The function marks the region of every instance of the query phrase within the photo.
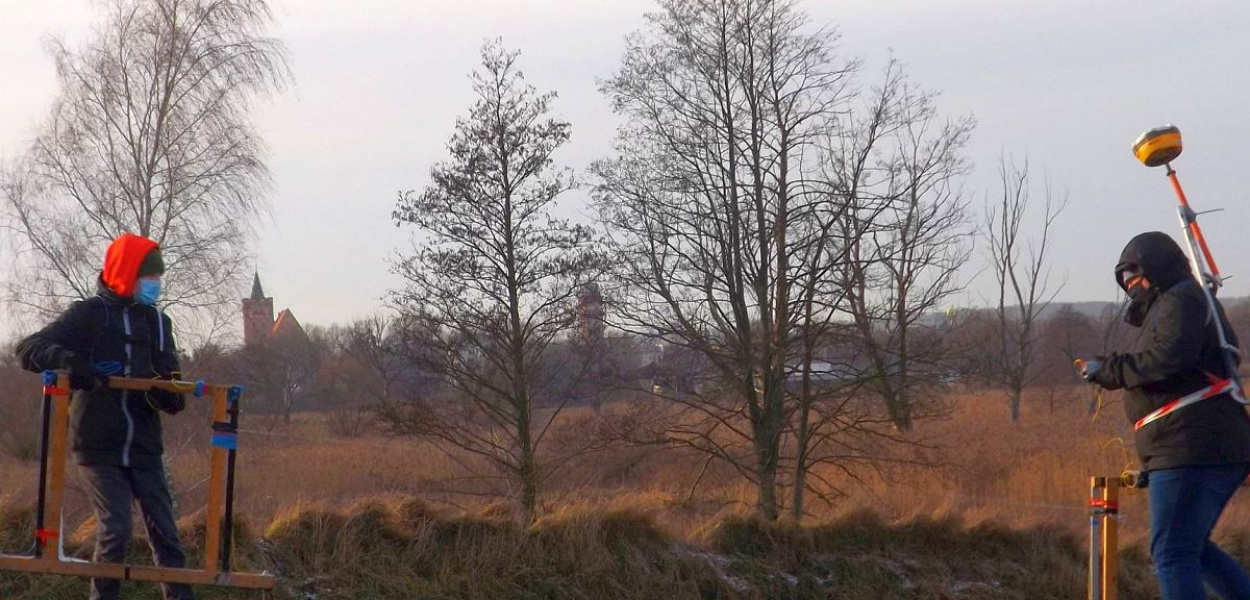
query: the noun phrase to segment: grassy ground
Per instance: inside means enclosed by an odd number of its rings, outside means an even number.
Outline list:
[[[440,514],[418,499],[397,497],[362,502],[343,510],[304,510],[283,515],[268,526],[263,547],[249,527],[240,528],[240,568],[269,570],[280,574],[280,588],[272,597],[311,599],[545,600],[742,599],[1044,599],[1084,597],[1084,541],[1061,529],[1040,527],[1018,530],[990,524],[970,526],[953,519],[925,519],[892,524],[871,513],[854,513],[824,524],[806,526],[727,516],[710,523],[692,539],[678,539],[663,529],[647,511],[570,509],[555,512],[526,528],[490,513]],[[85,597],[84,582],[46,576],[0,575],[0,597],[16,600],[56,600]],[[1157,598],[1140,548],[1130,548],[1123,553],[1121,598],[1141,599]],[[29,512],[5,512],[4,544],[15,544],[14,534],[29,525]],[[263,598],[263,593],[205,589],[201,598]],[[127,583],[125,598],[159,598],[155,586]],[[194,541],[202,532],[202,524],[184,522],[184,535]],[[135,562],[146,562],[142,539],[132,548]]]
[[[330,438],[323,415],[301,415],[291,425],[249,414],[241,442],[238,506],[255,526],[242,528],[238,552],[240,568],[270,570],[282,576],[278,598],[578,599],[585,598],[861,599],[876,598],[1084,598],[1088,476],[1114,475],[1133,460],[1119,439],[1125,432],[1121,408],[1112,396],[1096,420],[1085,411],[1087,389],[1068,388],[1029,397],[1021,425],[1008,425],[1005,399],[991,392],[961,392],[949,418],[922,424],[914,434],[935,443],[930,466],[900,465],[857,473],[858,480],[831,471],[825,475],[846,492],[828,504],[815,504],[802,525],[761,523],[747,517],[754,495],[731,471],[713,466],[695,487],[701,457],[626,448],[584,460],[554,475],[545,498],[545,516],[531,527],[518,526],[503,504],[490,500],[490,482],[450,485],[465,472],[464,458],[442,454],[426,444],[371,435],[357,438]],[[207,460],[203,414],[172,419],[168,427],[173,470],[187,547],[199,547]],[[28,457],[0,455],[0,551],[17,552],[29,547],[31,516],[26,507],[34,496],[35,469]],[[1142,495],[1128,495],[1123,501],[1122,599],[1156,598],[1143,549],[1149,510]],[[85,583],[73,579],[1,575],[0,599],[85,598]],[[67,522],[75,524],[70,546],[84,556],[93,532],[74,468],[69,470]],[[1250,501],[1237,497],[1217,533],[1241,557],[1249,557]],[[126,584],[127,598],[158,598],[155,585]],[[260,593],[203,589],[203,598],[262,598]],[[147,561],[142,541],[136,541],[134,561]]]

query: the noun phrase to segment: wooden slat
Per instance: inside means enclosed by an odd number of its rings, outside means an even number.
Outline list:
[[[1117,592],[1118,558],[1118,523],[1116,514],[1104,514],[1102,518],[1103,522],[1102,533],[1103,585],[1102,596],[1103,600],[1117,600]],[[1102,493],[1102,499],[1109,506],[1114,506],[1118,512],[1118,478],[1107,477]]]
[[[48,478],[48,488],[45,498],[45,529],[55,531],[57,537],[48,538],[42,561],[58,561],[58,549],[65,533],[62,529],[64,487],[68,433],[70,396],[53,395],[52,415],[49,432],[50,438],[47,467],[49,471]],[[68,376],[62,373],[58,378],[58,387],[65,389],[68,385]]]
[[[1103,561],[1101,553],[1104,547],[1101,531],[1103,520],[1093,512],[1094,501],[1102,499],[1102,490],[1105,486],[1105,477],[1090,477],[1090,493],[1089,500],[1091,508],[1088,567],[1089,573],[1087,589],[1088,600],[1102,600],[1103,584]]]
[[[135,391],[164,390],[174,391],[180,394],[189,394],[195,390],[196,381],[180,381],[164,379],[134,379],[134,377],[109,377],[109,386],[116,390],[131,390]],[[224,385],[206,384],[204,388],[204,395],[207,396],[220,394],[224,396],[229,387]]]
[[[0,570],[61,575],[89,578],[95,577],[137,581],[190,584],[252,589],[274,589],[275,577],[265,574],[243,573],[216,574],[198,570],[114,564],[81,563],[61,562],[54,557],[50,560],[38,560],[31,558],[0,555]]]

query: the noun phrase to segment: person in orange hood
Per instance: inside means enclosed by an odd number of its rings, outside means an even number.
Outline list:
[[[95,297],[75,302],[53,322],[20,342],[15,351],[23,366],[31,371],[66,370],[73,393],[70,408],[73,458],[80,466],[98,525],[94,556],[96,562],[121,563],[132,531],[131,502],[138,502],[157,566],[184,568],[186,561],[177,532],[163,458],[161,412],[176,414],[186,406],[183,395],[158,389],[143,393],[109,388],[103,383],[108,376],[170,379],[180,370],[171,320],[157,307],[165,265],[157,242],[128,232],[115,239],[107,250]],[[91,580],[91,600],[116,600],[120,595],[120,581],[100,578]],[[165,600],[192,600],[193,592],[185,584],[161,584]]]

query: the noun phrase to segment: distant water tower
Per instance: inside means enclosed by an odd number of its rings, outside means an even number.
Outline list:
[[[577,313],[577,337],[579,342],[589,347],[602,343],[605,333],[604,309],[603,300],[598,284],[590,283],[577,293],[578,302]]]

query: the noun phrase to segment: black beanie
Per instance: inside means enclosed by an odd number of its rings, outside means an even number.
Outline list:
[[[165,267],[159,248],[154,248],[148,252],[140,265],[137,274],[137,278],[141,278],[146,276],[159,275],[164,273]]]

